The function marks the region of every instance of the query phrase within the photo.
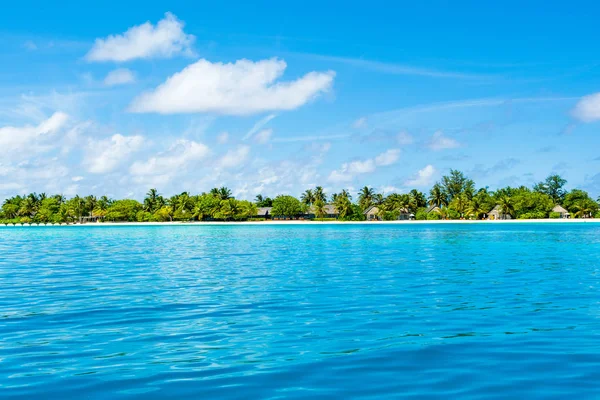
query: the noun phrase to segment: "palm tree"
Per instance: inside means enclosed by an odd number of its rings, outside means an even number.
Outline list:
[[[97,198],[96,197],[92,195],[89,195],[84,198],[85,208],[88,213],[93,213],[93,211],[96,207],[97,202]]]
[[[226,187],[221,187],[219,190],[219,194],[221,199],[223,200],[227,200],[231,198],[232,198],[232,194],[231,190]]]
[[[34,215],[36,207],[36,197],[32,197],[32,195],[29,195],[22,200],[20,204],[20,208],[18,212],[18,215],[24,217],[30,217]]]
[[[487,210],[482,202],[476,197],[474,197],[470,203],[466,210],[466,214],[469,216],[473,216],[475,219],[479,219],[480,216],[488,212],[490,210]]]
[[[501,196],[499,200],[499,204],[504,215],[509,215],[512,217],[516,216],[515,215],[514,203],[511,197],[507,196]]]
[[[430,189],[429,202],[430,206],[436,206],[441,208],[444,205],[448,205],[448,199],[446,194],[442,187],[438,182]]]
[[[57,201],[59,205],[63,204],[67,201],[66,200],[65,196],[61,194],[58,194],[53,196]]]
[[[316,202],[314,201],[316,200],[315,195],[311,189],[307,189],[301,196],[301,199],[302,203],[308,206],[309,206]]]
[[[324,202],[324,203],[327,201],[327,197],[322,187],[321,186],[317,186],[315,189],[314,194],[314,201],[320,200]]]
[[[348,199],[349,200],[353,199],[352,198],[352,197],[349,191],[345,189],[341,189],[343,190],[341,191],[340,195]]]
[[[325,204],[322,200],[319,199],[315,201],[313,206],[315,215],[318,218],[323,218],[326,213]]]
[[[351,197],[348,191],[344,189],[341,193],[335,195],[335,197],[333,200],[333,205],[335,209],[336,209],[338,213],[340,218],[344,218],[352,213],[352,208]]]
[[[576,218],[584,218],[591,217],[598,207],[596,203],[594,203],[592,199],[584,200],[586,199],[581,199],[572,206],[573,211],[575,211],[574,216]]]
[[[240,209],[239,202],[232,198],[221,200],[220,214],[226,221],[232,218],[236,215],[240,213]]]
[[[227,200],[231,198],[232,198],[232,194],[231,190],[226,187],[216,188],[216,187],[211,189],[209,193],[213,196],[216,197],[221,200]]]
[[[427,205],[427,199],[424,193],[423,193],[416,189],[412,189],[409,194],[411,198],[411,206],[414,207],[414,211],[419,208],[426,207]]]
[[[373,197],[375,196],[375,190],[366,186],[359,191],[358,203],[362,210],[366,210],[368,207],[372,205],[373,201]]]
[[[158,197],[160,196],[157,190],[158,189],[152,188],[147,193],[145,198],[144,199],[143,206],[145,211],[152,213],[159,209],[157,202]]]
[[[461,217],[465,214],[470,205],[469,199],[467,194],[465,193],[461,193],[457,195],[456,195],[450,204],[450,207],[456,211],[461,214]]]

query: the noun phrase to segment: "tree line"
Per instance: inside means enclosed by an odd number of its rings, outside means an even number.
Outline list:
[[[564,190],[567,181],[558,175],[552,175],[532,187],[507,187],[492,191],[485,187],[476,189],[474,182],[458,170],[451,170],[449,174],[442,177],[427,194],[415,189],[407,193],[393,193],[384,195],[367,186],[360,190],[355,201],[347,190],[328,195],[321,186],[307,190],[298,197],[287,195],[279,195],[273,198],[257,195],[254,201],[238,200],[232,194],[231,190],[225,187],[218,188],[196,195],[186,192],[166,198],[155,189],[149,190],[142,202],[132,199],[111,199],[105,196],[75,196],[68,199],[60,194],[48,196],[44,193],[39,194],[19,195],[4,200],[0,212],[0,224],[51,224],[74,223],[90,218],[105,221],[140,222],[188,221],[236,221],[257,218],[258,208],[270,207],[269,216],[288,218],[310,215],[320,218],[326,217],[331,206],[335,209],[337,219],[349,221],[364,220],[366,211],[376,206],[377,217],[384,220],[395,220],[405,213],[418,220],[433,219],[483,219],[497,205],[503,215],[519,219],[557,218],[557,213],[551,212],[555,205],[561,205],[575,218],[600,218],[600,198],[593,200],[586,191],[578,189]]]

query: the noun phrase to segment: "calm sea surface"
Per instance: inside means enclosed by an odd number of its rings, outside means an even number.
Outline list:
[[[198,226],[0,228],[0,397],[29,399],[278,398],[600,398],[600,224],[529,224],[437,225]]]

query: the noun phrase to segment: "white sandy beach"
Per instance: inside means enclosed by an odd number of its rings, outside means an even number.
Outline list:
[[[204,226],[247,225],[357,225],[423,225],[458,224],[529,224],[533,223],[568,224],[576,224],[585,223],[600,224],[600,219],[515,219],[511,220],[431,220],[383,221],[311,221],[307,220],[257,221],[217,221],[195,222],[108,222],[98,223],[50,225],[25,224],[24,227],[53,227],[79,227],[144,226]],[[14,227],[22,227],[19,224]],[[11,224],[6,227],[13,227]]]

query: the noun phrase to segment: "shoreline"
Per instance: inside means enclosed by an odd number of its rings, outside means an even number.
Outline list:
[[[428,225],[451,224],[511,224],[544,223],[555,224],[568,223],[566,224],[596,223],[600,224],[600,219],[596,218],[590,219],[534,219],[492,220],[424,220],[372,221],[313,221],[307,220],[255,221],[205,221],[183,222],[174,221],[172,222],[109,222],[95,223],[51,225],[35,224],[0,225],[0,228],[37,227],[105,227],[126,226],[132,227],[139,226],[204,226],[267,225],[271,226],[282,225]]]

